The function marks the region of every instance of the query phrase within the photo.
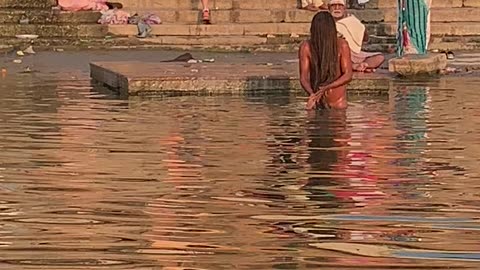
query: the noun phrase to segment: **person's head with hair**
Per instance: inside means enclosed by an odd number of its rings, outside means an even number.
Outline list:
[[[311,52],[310,71],[310,77],[311,85],[316,92],[321,86],[329,84],[337,79],[339,70],[339,54],[336,24],[332,15],[328,12],[319,12],[314,17],[312,21],[310,30],[311,34],[310,41]]]
[[[347,16],[346,5],[346,4],[345,0],[330,0],[329,4],[328,5],[328,9],[336,21],[342,19]]]

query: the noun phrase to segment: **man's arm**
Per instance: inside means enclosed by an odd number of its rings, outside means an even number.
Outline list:
[[[314,93],[310,80],[310,54],[311,56],[310,48],[309,44],[307,42],[303,42],[300,47],[299,54],[299,61],[300,77],[300,81],[301,85],[306,92],[310,95],[313,95]]]

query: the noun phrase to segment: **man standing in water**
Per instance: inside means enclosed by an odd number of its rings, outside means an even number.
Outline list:
[[[344,39],[338,37],[335,22],[331,14],[325,11],[316,14],[312,21],[310,30],[311,34],[310,40],[305,41],[301,44],[299,52],[300,83],[309,96],[307,104],[307,109],[345,109],[347,106],[346,87],[352,78],[352,67],[350,51],[348,44]]]
[[[330,0],[328,7],[337,24],[337,29],[342,36],[347,40],[351,50],[352,66],[354,71],[363,72],[373,72],[385,62],[385,57],[380,53],[371,53],[362,51],[362,43],[368,39],[368,35],[365,30],[365,26],[354,16],[347,13],[345,0]]]

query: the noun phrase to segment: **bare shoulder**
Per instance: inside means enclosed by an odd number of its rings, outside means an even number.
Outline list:
[[[337,43],[339,48],[343,50],[344,49],[349,49],[349,45],[347,41],[345,41],[347,40],[341,37],[340,37],[338,38],[337,39]]]
[[[300,45],[300,52],[305,53],[309,53],[311,50],[310,42],[307,40],[303,41]]]

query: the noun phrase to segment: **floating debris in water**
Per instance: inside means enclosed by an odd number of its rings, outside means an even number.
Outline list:
[[[23,51],[23,52],[29,54],[33,54],[37,53],[33,50],[33,46],[30,46]]]
[[[33,71],[30,69],[31,68],[27,66],[24,70],[19,73],[30,73]]]

